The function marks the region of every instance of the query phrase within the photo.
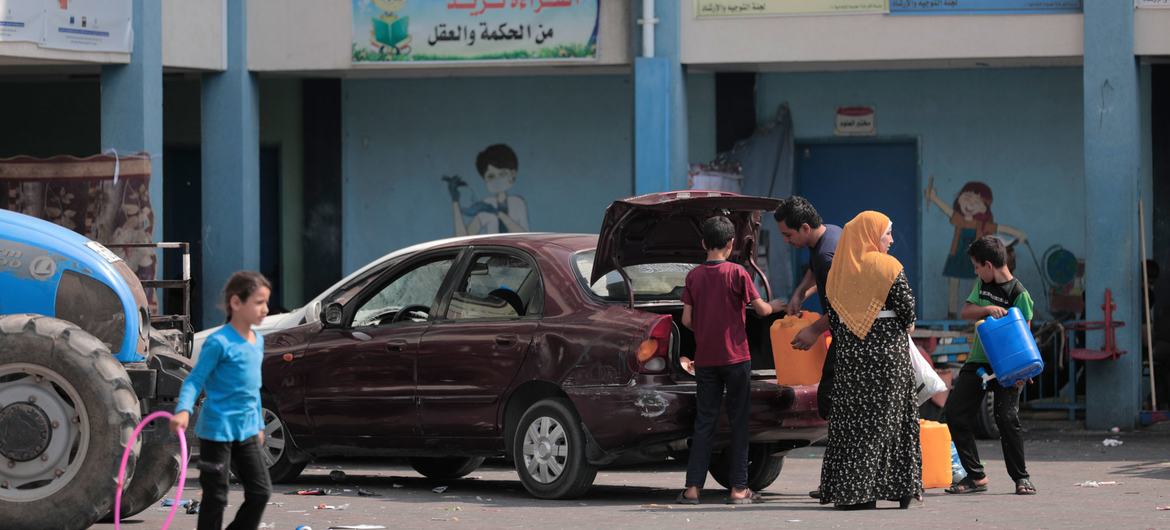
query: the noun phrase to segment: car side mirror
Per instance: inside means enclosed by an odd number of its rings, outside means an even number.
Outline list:
[[[343,317],[343,306],[339,303],[335,302],[327,305],[324,309],[321,315],[321,320],[325,325],[327,327],[339,327],[342,325]]]

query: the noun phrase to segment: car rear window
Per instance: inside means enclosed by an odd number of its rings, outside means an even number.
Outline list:
[[[688,263],[654,263],[629,266],[624,268],[631,281],[636,300],[681,300],[686,276],[698,264]],[[622,276],[616,271],[611,271],[588,288],[596,295],[609,300],[623,301],[628,299]],[[579,252],[574,255],[577,273],[583,285],[588,285],[588,279],[592,272],[595,254],[593,250]]]

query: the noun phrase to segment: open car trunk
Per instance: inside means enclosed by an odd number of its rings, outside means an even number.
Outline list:
[[[753,379],[771,379],[775,377],[775,369],[770,334],[771,324],[785,315],[782,311],[761,318],[750,310],[746,310],[746,329],[751,357]],[[693,332],[682,324],[682,305],[665,305],[639,306],[637,309],[657,314],[671,315],[674,322],[674,332],[672,336],[671,361],[671,376],[677,381],[689,381],[695,379],[679,366],[679,358],[685,356],[693,359],[696,345]]]

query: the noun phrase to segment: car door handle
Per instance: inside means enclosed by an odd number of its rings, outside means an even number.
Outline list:
[[[516,344],[518,337],[515,335],[509,334],[504,335],[499,335],[495,337],[495,343],[500,346],[510,346]]]
[[[401,352],[405,351],[407,344],[406,340],[391,340],[386,343],[386,350],[390,352]]]

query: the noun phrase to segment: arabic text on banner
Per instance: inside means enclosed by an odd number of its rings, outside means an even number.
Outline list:
[[[353,5],[352,62],[357,63],[529,60],[575,60],[596,58],[600,0],[351,0]]]
[[[43,26],[44,0],[2,0],[0,4],[0,41],[21,42],[32,42],[39,43],[43,35]]]
[[[1170,0],[1135,0],[1135,8],[1170,8]]]
[[[943,14],[947,15],[968,14],[1025,14],[1080,13],[1083,9],[1083,0],[890,0],[890,13],[895,15],[904,14]]]
[[[132,49],[132,0],[44,0],[44,38],[40,46],[48,48],[82,51],[111,52],[131,53]]]
[[[729,0],[695,0],[695,17],[706,18],[730,16],[790,15],[828,14],[868,14],[888,12],[888,0],[749,0],[745,1]]]

